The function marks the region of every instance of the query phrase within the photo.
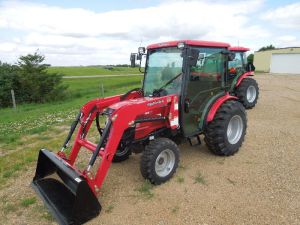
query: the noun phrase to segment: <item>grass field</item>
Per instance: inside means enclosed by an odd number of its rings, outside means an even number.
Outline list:
[[[60,73],[66,76],[75,76],[94,75],[110,75],[129,74],[140,74],[139,70],[136,66],[136,68],[126,67],[112,67],[111,69],[107,69],[103,67],[99,66],[78,66],[74,67],[51,67],[47,70],[50,72]]]
[[[93,98],[102,97],[100,93],[100,85],[104,85],[104,95],[109,96],[125,92],[136,87],[139,87],[141,83],[141,76],[131,76],[129,77],[92,78],[88,79],[69,79],[62,81],[68,86],[67,97],[62,101],[43,104],[29,104],[17,105],[17,110],[15,111],[11,108],[0,109],[0,187],[5,184],[8,179],[16,175],[17,172],[24,169],[28,165],[36,160],[38,150],[43,147],[48,147],[56,150],[61,144],[71,123],[74,119],[81,106]]]

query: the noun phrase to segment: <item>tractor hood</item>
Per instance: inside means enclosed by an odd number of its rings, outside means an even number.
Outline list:
[[[158,97],[152,98],[154,97],[144,97],[142,98],[132,99],[119,102],[111,105],[111,106],[108,107],[114,111],[117,111],[123,108],[127,107],[136,106],[150,107],[154,105],[157,105],[161,107],[167,106],[167,104],[171,101],[171,97],[169,102],[165,97]],[[134,107],[131,109],[135,111]]]

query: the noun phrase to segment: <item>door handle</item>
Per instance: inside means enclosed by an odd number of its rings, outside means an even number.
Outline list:
[[[184,111],[185,113],[189,113],[189,109],[190,105],[189,99],[186,99],[184,103]]]

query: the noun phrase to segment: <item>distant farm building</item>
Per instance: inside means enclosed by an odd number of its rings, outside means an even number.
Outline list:
[[[254,53],[254,64],[256,68],[257,71],[268,72],[272,73],[295,74],[299,74],[300,76],[300,47],[289,47],[285,48],[280,48],[276,49],[257,52]]]

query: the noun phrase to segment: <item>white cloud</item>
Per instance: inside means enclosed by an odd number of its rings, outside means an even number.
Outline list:
[[[274,10],[274,9],[268,11],[261,16],[264,19],[273,23],[277,26],[284,28],[292,29],[296,29],[300,30],[300,2],[292,4],[291,4],[284,6],[278,8]]]
[[[16,44],[9,42],[4,42],[0,43],[0,52],[11,52],[15,50],[16,48]]]
[[[276,39],[275,46],[278,47],[296,47],[300,46],[300,39],[297,39],[297,37],[292,35],[283,35],[285,36],[281,36]]]
[[[11,47],[6,43],[3,48],[7,50],[4,55],[0,53],[0,58],[11,59],[9,52],[14,55],[25,54],[38,48],[45,54],[48,62],[55,65],[128,63],[129,53],[136,50],[141,40],[143,45],[163,41],[178,39],[199,39],[230,42],[245,44],[250,43],[258,39],[262,39],[270,36],[269,31],[253,23],[249,13],[254,12],[262,6],[263,1],[234,1],[230,3],[219,0],[217,1],[166,1],[158,6],[138,9],[113,11],[102,13],[98,13],[88,10],[77,8],[63,8],[25,2],[8,2],[0,3],[0,29],[22,31],[23,35],[11,38]],[[250,37],[249,34],[255,34]]]
[[[290,35],[283,35],[285,36],[281,36],[277,39],[280,41],[287,42],[295,41],[298,39],[294,36]]]

